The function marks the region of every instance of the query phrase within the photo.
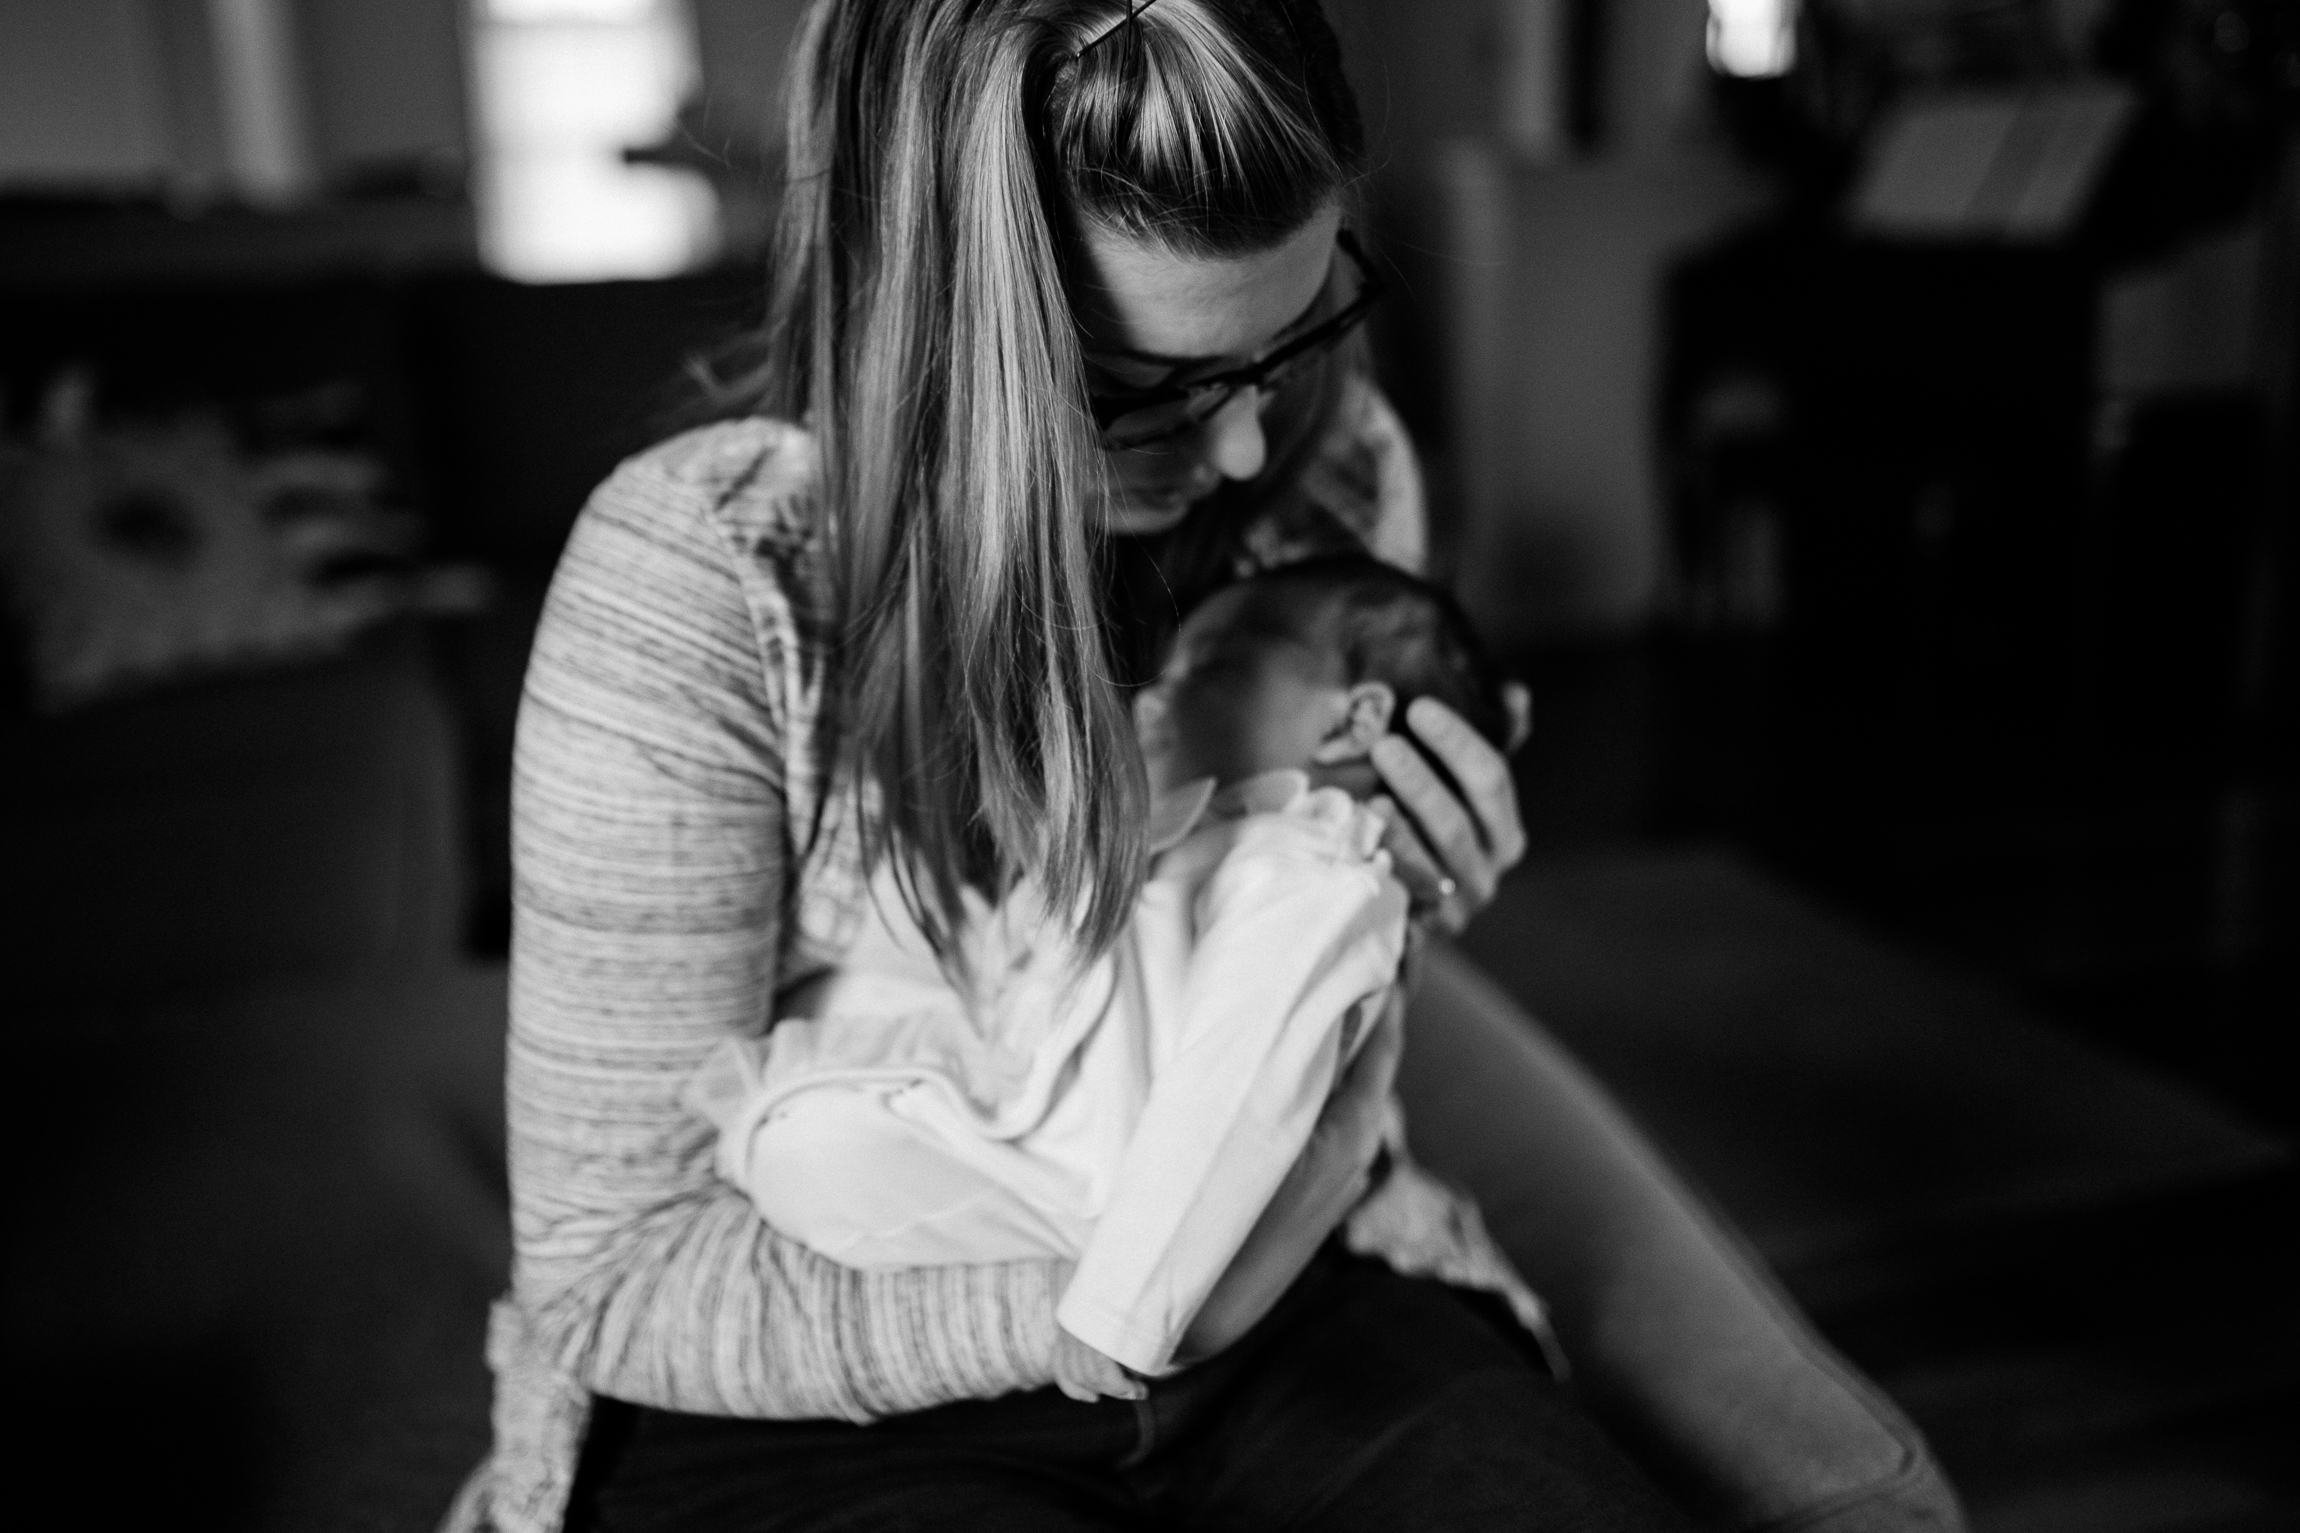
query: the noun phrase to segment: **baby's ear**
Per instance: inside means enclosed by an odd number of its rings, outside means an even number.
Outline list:
[[[1396,692],[1386,683],[1369,680],[1349,687],[1343,712],[1328,731],[1314,755],[1313,762],[1323,765],[1367,758],[1376,740],[1388,733],[1396,707]]]

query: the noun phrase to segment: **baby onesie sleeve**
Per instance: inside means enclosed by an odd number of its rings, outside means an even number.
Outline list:
[[[681,1411],[751,1417],[863,1419],[1042,1384],[1049,1378],[1056,1265],[1032,1263],[868,1273],[842,1269],[771,1230],[739,1191],[713,1175],[713,1127],[682,1101],[682,1090],[714,1046],[762,1027],[776,986],[778,945],[795,887],[783,808],[798,632],[783,588],[743,562],[759,555],[740,511],[772,490],[796,431],[751,421],[691,434],[627,464],[598,491],[578,522],[557,573],[535,641],[518,730],[514,784],[515,916],[507,1090],[515,1237],[514,1301],[559,1368],[596,1393]]]
[[[1338,1068],[1344,1023],[1355,1007],[1393,982],[1404,945],[1405,894],[1377,865],[1355,856],[1337,858],[1324,829],[1265,814],[1245,822],[1238,845],[1213,869],[1189,912],[1195,935],[1174,1016],[1149,1018],[1154,1062],[1151,1090],[1113,1182],[1111,1195],[1058,1309],[1058,1320],[1074,1336],[1139,1373],[1160,1371],[1309,1138]],[[1136,919],[1174,920],[1152,903]]]

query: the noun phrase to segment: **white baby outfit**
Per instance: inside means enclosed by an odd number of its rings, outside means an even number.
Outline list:
[[[1285,770],[1215,791],[1208,780],[1163,796],[1152,817],[1153,869],[1115,951],[1083,968],[1026,885],[994,908],[976,901],[963,940],[967,992],[952,983],[907,915],[886,868],[872,881],[873,909],[841,969],[793,996],[767,1036],[722,1046],[690,1086],[689,1101],[718,1127],[717,1171],[748,1194],[770,1224],[843,1265],[860,1268],[932,1267],[1053,1256],[1078,1263],[1056,1317],[1077,1338],[1140,1373],[1158,1373],[1303,1147],[1342,1065],[1396,980],[1406,943],[1406,897],[1379,846],[1382,822],[1346,794]],[[1407,1188],[1370,1201],[1353,1247],[1398,1243],[1428,1251],[1433,1231],[1409,1226],[1435,1205]],[[1429,1274],[1498,1289],[1540,1334],[1539,1304],[1511,1274],[1478,1270],[1465,1240],[1459,1258]]]

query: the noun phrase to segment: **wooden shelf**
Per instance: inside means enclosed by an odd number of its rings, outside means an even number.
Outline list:
[[[475,216],[468,202],[411,196],[324,204],[290,211],[213,210],[181,217],[152,205],[69,207],[0,204],[0,285],[82,288],[151,283],[194,284],[477,269]]]

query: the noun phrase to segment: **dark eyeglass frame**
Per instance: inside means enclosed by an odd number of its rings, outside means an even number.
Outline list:
[[[1154,389],[1089,396],[1089,405],[1104,447],[1111,450],[1137,450],[1173,440],[1205,423],[1243,389],[1260,386],[1308,354],[1334,346],[1361,323],[1387,290],[1349,228],[1337,232],[1336,247],[1350,258],[1360,281],[1356,295],[1339,311],[1245,366]],[[1182,419],[1141,436],[1117,437],[1113,425],[1124,416],[1176,404],[1187,406]]]

